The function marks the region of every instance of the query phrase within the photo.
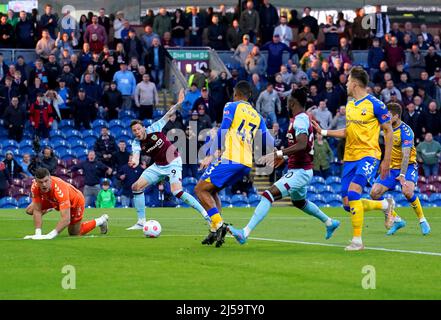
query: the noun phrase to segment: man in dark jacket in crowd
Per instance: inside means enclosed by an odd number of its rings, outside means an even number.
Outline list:
[[[112,157],[113,161],[113,166],[117,172],[118,171],[122,168],[121,167],[127,164],[129,159],[130,154],[126,149],[127,146],[125,140],[120,139],[118,143],[118,150],[114,153]]]
[[[24,172],[23,171],[22,167],[20,165],[14,158],[13,152],[8,150],[6,153],[4,163],[6,167],[8,174],[12,179],[21,178],[22,176],[20,173]]]
[[[43,150],[41,155],[37,156],[34,161],[33,161],[29,164],[28,171],[32,174],[34,174],[35,170],[40,167],[46,168],[51,174],[51,175],[55,174],[58,162],[58,158],[55,155],[51,147],[47,146],[45,146]]]
[[[12,181],[8,173],[8,171],[4,162],[0,162],[0,198],[7,196],[7,194],[10,184],[12,184]]]
[[[152,39],[152,45],[147,51],[145,58],[145,63],[146,71],[151,74],[154,80],[158,90],[161,90],[163,85],[163,81],[165,66],[165,60],[167,56],[170,60],[174,60],[173,59],[169,52],[160,44],[160,40],[157,38]]]
[[[75,125],[75,129],[80,129],[82,124],[85,129],[91,129],[91,121],[92,117],[96,114],[96,106],[94,101],[88,97],[86,97],[85,89],[80,88],[78,92],[78,96],[73,99],[71,105],[74,117]]]
[[[94,150],[98,159],[104,164],[109,167],[113,167],[113,161],[112,156],[117,150],[116,142],[114,137],[109,134],[109,130],[106,126],[101,129],[101,134],[96,141],[94,146]]]
[[[277,10],[273,5],[269,3],[269,0],[263,0],[263,4],[259,7],[260,24],[261,28],[262,39],[261,43],[264,44],[269,41],[271,41],[271,38],[274,32],[274,30],[278,23],[279,22],[279,18]]]
[[[35,48],[34,35],[36,31],[32,22],[32,21],[27,18],[27,14],[25,11],[21,11],[19,15],[20,19],[16,26],[15,32],[16,38],[16,44],[17,48],[25,48],[29,49],[31,48]]]
[[[8,131],[8,138],[15,140],[19,142],[22,140],[25,123],[27,119],[27,115],[24,109],[20,108],[19,101],[18,97],[12,97],[10,106],[6,110],[3,116],[5,126]]]
[[[106,116],[108,120],[116,119],[118,118],[118,114],[121,109],[122,103],[123,103],[122,96],[121,92],[117,89],[117,85],[113,80],[110,85],[108,90],[105,91],[102,97],[102,106],[103,106],[106,113]]]

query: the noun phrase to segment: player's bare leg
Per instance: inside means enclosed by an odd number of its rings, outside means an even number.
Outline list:
[[[137,213],[138,219],[136,223],[132,226],[125,230],[141,230],[146,222],[145,215],[145,200],[144,191],[148,184],[147,180],[141,176],[132,186],[133,200],[135,208]]]
[[[395,208],[395,204],[394,200],[390,196],[386,199],[383,198],[383,195],[388,191],[387,187],[379,183],[375,183],[372,188],[370,195],[373,200],[377,202],[381,202],[381,208],[385,215],[385,228],[389,230],[393,225],[395,220],[399,221],[400,217],[396,213],[394,209]],[[362,199],[365,211],[379,209],[380,207],[371,206],[371,200]]]
[[[200,180],[195,188],[195,192],[201,204],[207,212],[211,219],[210,231],[208,235],[201,243],[211,245],[216,241],[216,247],[220,247],[223,243],[226,232],[226,227],[223,221],[218,208],[218,204],[213,195],[218,193],[219,189],[211,183],[204,181]]]
[[[68,232],[70,236],[74,236],[85,235],[97,227],[100,227],[100,230],[101,234],[107,234],[108,230],[108,218],[109,218],[107,214],[103,214],[101,217],[89,221],[83,222],[80,221],[74,224],[68,226]]]
[[[184,191],[181,182],[176,182],[171,184],[171,191],[176,198],[180,199],[200,213],[210,226],[211,220],[206,211],[198,201],[190,194]]]
[[[26,207],[25,212],[25,213],[32,216],[33,214],[34,206],[33,208],[33,204],[32,202]],[[42,215],[46,215],[45,214],[54,210],[55,210],[54,208],[50,208],[48,209],[42,210]]]
[[[424,215],[422,206],[421,205],[419,198],[416,196],[414,192],[415,188],[415,184],[411,181],[406,181],[405,185],[402,188],[402,192],[410,204],[413,209],[419,220],[419,224],[421,229],[422,234],[425,235],[429,234],[431,230],[430,226],[427,221]]]

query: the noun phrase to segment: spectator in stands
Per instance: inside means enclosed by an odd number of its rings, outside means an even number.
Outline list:
[[[319,30],[318,22],[316,18],[310,15],[311,9],[311,7],[305,7],[304,10],[304,15],[302,19],[301,20],[301,31],[302,29],[303,31],[305,26],[309,27],[311,32],[313,33],[315,38],[319,37],[318,36]],[[299,38],[302,38],[300,35]]]
[[[121,138],[118,142],[118,149],[112,156],[113,168],[118,172],[123,166],[128,164],[130,154],[127,150],[126,147],[127,149],[126,141],[122,139]]]
[[[404,41],[404,33],[400,30],[399,25],[399,23],[395,22],[391,24],[393,25],[392,26],[390,31],[390,35],[397,38],[398,44],[401,47],[403,47]]]
[[[256,43],[258,32],[259,34],[260,20],[259,14],[254,8],[254,4],[252,0],[248,0],[246,3],[246,10],[242,11],[240,18],[240,27],[244,33],[249,35],[251,43]]]
[[[226,31],[223,26],[219,22],[219,18],[217,15],[213,15],[212,19],[212,23],[208,28],[208,46],[216,50],[224,50],[226,49],[225,40],[225,33]]]
[[[373,77],[372,82],[376,84],[380,84],[383,85],[384,81],[384,77],[385,73],[389,72],[389,68],[386,61],[381,61],[380,65],[380,69],[375,73],[374,73]]]
[[[205,111],[205,114],[209,116],[210,119],[214,119],[216,118],[216,114],[214,108],[214,101],[212,97],[210,95],[207,88],[203,87],[201,91],[201,96],[195,100],[192,109],[192,111],[198,111],[200,107],[203,107]]]
[[[48,30],[43,30],[42,33],[42,37],[37,43],[35,50],[36,53],[39,57],[41,59],[45,62],[47,62],[50,54],[55,54],[57,50],[56,46],[55,45],[55,40],[50,37]]]
[[[84,16],[84,14],[80,16],[79,23],[79,39],[78,37],[79,46],[82,47],[84,43],[84,34],[86,33],[87,27],[90,23],[90,22],[85,14]]]
[[[381,5],[376,5],[375,11],[375,22],[374,26],[371,30],[373,37],[380,39],[383,43],[386,33],[387,35],[390,31],[390,22],[389,17],[386,13],[382,13],[381,10]]]
[[[281,102],[277,93],[274,89],[273,83],[268,83],[266,90],[262,91],[259,96],[256,103],[256,109],[258,113],[262,115],[265,120],[268,127],[272,127],[273,123],[277,122],[276,111],[279,115],[281,112]]]
[[[12,178],[9,176],[8,171],[4,162],[2,162],[4,161],[0,162],[0,198],[2,198],[6,196],[8,196],[8,191],[9,187],[12,183]]]
[[[341,96],[340,92],[336,91],[334,88],[333,82],[331,80],[327,80],[325,84],[325,91],[320,94],[321,99],[326,101],[327,106],[331,114],[335,114],[340,106],[345,103],[341,97]]]
[[[145,163],[143,160],[135,169],[128,165],[128,161],[131,161],[131,154],[126,162],[126,163],[122,165],[118,171],[117,175],[122,185],[122,189],[120,190],[121,194],[121,205],[124,207],[130,207],[133,197],[132,190],[132,186],[138,179],[141,175],[145,168]]]
[[[263,0],[263,2],[258,10],[259,12],[259,20],[261,28],[260,30],[261,34],[261,39],[262,39],[261,43],[264,44],[270,41],[272,36],[275,32],[274,31],[279,21],[279,17],[277,9],[271,4],[269,0]],[[280,31],[279,34],[283,34]],[[283,39],[282,37],[282,42],[284,42]],[[289,45],[289,43],[286,44]]]
[[[420,77],[420,73],[425,70],[425,63],[424,56],[420,53],[418,45],[414,44],[413,46],[412,44],[412,50],[407,56],[406,62],[408,65],[408,71],[410,75],[410,77],[412,81],[416,81]]]
[[[391,37],[389,42],[387,46],[386,44],[385,51],[386,61],[388,65],[388,67],[393,71],[397,70],[396,69],[398,64],[402,64],[404,63],[406,58],[405,55],[404,51],[402,47],[398,46],[398,40],[395,36]]]
[[[36,101],[32,104],[29,111],[31,124],[35,130],[35,136],[42,138],[49,138],[49,132],[53,122],[53,115],[54,111],[51,105],[44,101],[44,95],[42,92],[38,92]]]
[[[94,143],[94,149],[97,159],[110,168],[113,166],[113,160],[112,156],[117,150],[115,139],[110,133],[108,127],[101,127],[101,134]]]
[[[315,43],[316,42],[316,38],[314,34],[309,26],[304,26],[303,31],[297,36],[301,39],[306,39],[304,40],[308,43],[307,44],[311,43]]]
[[[29,153],[24,153],[20,162],[20,164],[23,170],[23,174],[27,175],[26,176],[26,177],[30,177],[33,175],[29,172],[28,168],[31,163],[31,157]]]
[[[248,77],[252,75],[253,74],[264,75],[266,71],[267,67],[267,64],[264,56],[262,55],[261,55],[259,47],[255,46],[254,46],[248,56],[246,57],[244,66],[247,73],[248,73]]]
[[[92,54],[96,54],[94,53],[100,54],[103,50],[105,43],[101,41],[96,33],[92,33],[90,37],[90,41],[88,41],[89,46],[90,48],[90,52],[92,52]]]
[[[239,23],[237,19],[233,20],[232,25],[227,29],[226,36],[226,43],[229,50],[233,51],[237,50],[236,49],[241,43],[244,35],[242,30],[239,26]]]
[[[12,25],[7,22],[7,16],[3,15],[0,19],[0,48],[13,48],[14,44],[14,29]]]
[[[173,60],[173,58],[167,50],[160,44],[160,40],[157,38],[152,39],[152,46],[149,48],[145,57],[145,65],[147,72],[149,72],[153,78],[158,90],[162,90],[164,85],[163,77],[164,77],[165,64],[166,58]]]
[[[88,97],[86,95],[84,88],[80,88],[78,91],[78,95],[72,100],[72,105],[71,105],[75,123],[75,128],[79,131],[82,125],[86,129],[91,129],[91,120],[96,113],[96,108],[95,101]]]
[[[163,7],[162,6],[159,10],[159,14],[155,17],[153,25],[153,29],[155,33],[159,35],[161,37],[163,37],[164,33],[167,32],[171,32],[172,30],[172,24],[170,16],[168,15],[167,10]]]
[[[144,32],[141,37],[141,42],[144,50],[144,54],[152,45],[152,42],[153,38],[160,38],[158,34],[154,33],[153,30],[152,26],[148,25],[144,28]]]
[[[210,116],[212,121],[218,123],[222,122],[224,106],[229,100],[227,72],[220,72],[218,76],[214,78],[214,80],[209,82],[209,97],[212,101],[212,104],[210,106]]]
[[[326,101],[325,100],[321,100],[318,107],[316,106],[311,107],[308,111],[312,112],[312,114],[320,124],[322,128],[326,129],[330,128],[330,127],[332,120],[332,115],[330,111],[328,110]]]
[[[106,178],[102,181],[101,185],[101,189],[98,194],[97,196],[96,203],[96,207],[99,208],[114,208],[116,204],[116,200],[115,195],[112,189],[110,189],[110,180]]]
[[[188,90],[185,96],[184,100],[182,104],[182,117],[185,121],[186,120],[190,117],[190,113],[193,107],[195,101],[201,96],[201,92],[198,88],[196,83],[194,81],[191,85],[190,90]]]
[[[124,17],[124,12],[122,11],[118,11],[116,14],[115,20],[113,21],[114,35],[114,46],[117,46],[115,45],[122,42],[121,30],[122,31],[124,27],[124,22],[126,21]]]
[[[331,175],[330,164],[334,158],[334,154],[327,140],[323,139],[322,135],[317,133],[316,138],[314,142],[314,158],[313,163],[314,167],[313,168],[314,176],[319,176],[325,179]]]
[[[422,163],[423,168],[425,177],[427,178],[431,176],[437,176],[439,172],[439,161],[441,153],[441,144],[433,139],[432,133],[428,132],[425,135],[424,141],[418,144],[416,149],[417,153],[418,162]]]
[[[203,19],[199,13],[197,7],[193,6],[191,9],[191,13],[188,19],[187,25],[189,26],[188,28],[190,32],[190,46],[200,46],[202,43],[202,35],[204,27],[204,24]]]
[[[251,77],[251,84],[252,94],[250,100],[250,102],[254,105],[255,105],[260,94],[264,89],[265,91],[265,83],[261,78],[258,73],[253,73]]]
[[[132,98],[135,92],[136,86],[136,81],[133,73],[127,70],[127,62],[120,62],[120,71],[116,72],[113,78],[113,80],[117,85],[118,90],[122,93],[122,108],[125,110],[131,110],[132,104]]]
[[[55,31],[58,25],[58,20],[57,16],[53,14],[52,9],[52,5],[46,3],[45,8],[44,7],[45,12],[40,18],[39,25],[40,29],[44,29],[48,30],[49,34],[49,35],[52,39],[56,39],[56,35]]]
[[[24,11],[20,11],[20,19],[17,24],[15,29],[16,39],[16,44],[17,48],[29,49],[30,48],[35,48],[34,36],[36,31],[33,24],[27,17],[27,13]]]
[[[13,97],[17,97],[19,96],[19,92],[17,88],[11,84],[13,83],[11,76],[6,76],[4,81],[4,85],[0,87],[0,115],[2,115],[10,104]]]
[[[33,173],[37,167],[42,167],[47,169],[51,174],[55,174],[58,162],[58,158],[55,155],[51,147],[49,146],[45,146],[42,151],[41,154],[37,155],[36,161],[31,164],[28,168],[29,172]]]
[[[129,60],[133,58],[137,58],[139,62],[142,58],[143,52],[143,48],[141,40],[136,36],[136,34],[135,30],[131,29],[129,32],[128,37],[123,43],[124,47],[124,51],[125,51]]]
[[[153,110],[158,103],[159,99],[158,94],[156,87],[154,83],[150,82],[150,78],[149,74],[144,74],[142,82],[138,83],[135,90],[134,98],[135,104],[138,109],[139,117],[140,120],[147,119],[153,119]]]
[[[441,68],[441,56],[435,51],[435,47],[431,45],[431,46],[428,47],[428,49],[427,53],[425,57],[425,69],[428,73],[431,78],[434,74],[434,73],[437,68]]]
[[[332,15],[327,15],[326,19],[326,23],[323,27],[323,32],[325,36],[325,50],[329,50],[334,47],[338,47],[339,43],[338,28],[336,24],[334,24]]]
[[[108,16],[106,16],[105,8],[100,8],[99,11],[98,20],[98,24],[104,27],[105,31],[106,31],[107,39],[109,39],[109,33],[111,24],[110,19]]]
[[[422,130],[421,132],[420,116],[420,112],[415,110],[415,106],[412,101],[411,103],[407,104],[406,108],[404,110],[403,114],[402,119],[406,124],[410,126],[414,133],[415,141],[417,144],[419,141],[421,136]]]
[[[431,133],[434,139],[441,142],[441,112],[437,110],[437,106],[435,101],[431,101],[428,106],[428,110],[422,112],[421,117],[422,133]]]
[[[261,47],[261,50],[268,50],[267,67],[267,73],[270,78],[273,77],[279,71],[282,64],[283,53],[286,51],[291,54],[293,53],[291,49],[285,44],[280,42],[280,37],[277,33],[273,37],[273,41],[268,43]]]
[[[147,9],[146,12],[145,17],[144,15],[141,19],[141,22],[144,27],[148,25],[149,26],[153,26],[154,20],[155,19],[154,12],[152,9]]]
[[[364,8],[359,8],[355,10],[356,14],[356,16],[352,24],[352,32],[353,36],[352,45],[354,50],[366,50],[368,47],[368,43],[370,34],[369,29],[365,28],[363,22],[365,18],[366,17]]]
[[[173,42],[178,46],[181,47],[185,46],[185,32],[187,29],[187,24],[186,20],[183,15],[183,11],[182,10],[178,8],[175,12],[173,17],[171,21],[171,34]]]
[[[420,50],[426,51],[428,49],[429,45],[428,43],[424,41],[424,39],[423,35],[419,34],[418,36],[417,34],[417,40],[416,44],[417,44]]]
[[[94,15],[91,20],[91,24],[87,26],[86,31],[83,37],[84,42],[87,43],[91,42],[92,38],[92,35],[95,34],[97,35],[97,40],[101,43],[106,44],[108,41],[107,33],[105,28],[101,25],[98,22],[98,16]]]
[[[233,58],[239,63],[234,67],[243,75],[244,74],[246,66],[246,60],[248,56],[249,56],[253,49],[255,47],[253,43],[250,43],[250,37],[248,34],[244,34],[242,39],[242,43],[238,45],[233,55]]]
[[[272,34],[279,34],[282,43],[286,44],[289,48],[293,38],[292,30],[287,24],[287,18],[285,15],[281,15],[283,16],[280,16],[280,24],[274,29],[274,33]]]
[[[433,42],[433,38],[432,34],[429,33],[427,29],[427,25],[423,23],[423,24],[420,25],[420,34],[423,38],[423,40],[427,45],[431,45]]]
[[[69,59],[69,64],[70,60],[70,56],[74,53],[74,47],[77,47],[78,43],[77,39],[74,36],[73,31],[70,37],[69,34],[65,32],[61,33],[59,32],[57,37],[55,41],[55,46],[59,52],[59,55],[60,59]],[[63,55],[63,54],[65,50],[67,50],[67,54]],[[62,65],[65,63],[59,63]]]
[[[198,137],[193,126],[188,125],[185,129],[186,141],[185,150],[185,157],[183,163],[183,173],[182,171],[183,178],[188,177],[198,177],[198,155],[196,150],[199,150],[198,145]]]
[[[95,201],[100,190],[100,179],[104,178],[106,173],[108,175],[112,174],[112,169],[96,159],[95,151],[91,150],[88,153],[88,158],[77,165],[74,165],[71,169],[71,171],[83,170],[84,175],[85,179],[85,184],[83,192],[85,199],[85,207],[94,206]]]
[[[395,87],[393,80],[388,80],[386,83],[386,87],[381,91],[382,101],[387,104],[389,101],[390,103],[392,91],[397,96],[398,100],[402,100],[401,92]]]
[[[7,14],[7,22],[15,29],[16,26],[19,21],[19,18],[15,16],[15,12],[11,9],[8,9]]]
[[[6,109],[3,115],[4,126],[8,129],[8,138],[15,140],[19,143],[22,139],[24,130],[25,123],[27,119],[26,111],[19,106],[19,101],[18,97],[12,97],[10,106]]]
[[[253,184],[251,176],[249,174],[244,176],[243,177],[243,178],[233,185],[231,190],[233,194],[237,194],[242,195],[246,197],[248,197],[248,195],[249,191],[253,188]]]
[[[436,51],[441,51],[441,39],[440,35],[434,35],[434,39],[432,44],[434,47]]]
[[[23,170],[19,163],[14,159],[14,156],[12,151],[8,150],[5,154],[5,158],[3,161],[4,165],[5,165],[8,176],[12,179],[17,179],[22,178],[22,174]]]
[[[313,43],[309,43],[311,44],[308,44],[308,51],[304,54],[299,63],[302,68],[305,72],[312,67],[314,61],[318,60],[320,64],[322,63],[323,59],[323,57],[320,51],[316,50],[315,46]],[[331,62],[330,65],[332,66]]]

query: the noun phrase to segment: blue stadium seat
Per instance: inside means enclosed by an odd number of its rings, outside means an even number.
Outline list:
[[[232,202],[231,201],[231,197],[227,196],[220,196],[220,200],[221,200],[222,207],[231,207]]]
[[[317,176],[314,176],[311,181],[311,184],[315,185],[319,185],[320,184],[324,185],[326,184],[325,180],[321,177]]]
[[[66,147],[70,147],[70,146],[66,140],[66,139],[60,137],[56,137],[56,138],[50,140],[52,148],[54,148],[54,149],[61,146]]]
[[[420,201],[429,202],[429,196],[426,194],[420,194],[419,197]]]
[[[1,149],[2,150],[2,154],[5,155],[7,151],[11,151],[14,155],[15,156],[19,156],[19,148],[14,146],[8,145],[10,146],[6,146]]]
[[[91,136],[96,138],[100,135],[98,135],[91,129],[89,130],[83,130],[82,135],[83,138],[85,138],[89,136]]]
[[[1,141],[0,145],[2,149],[5,149],[7,147],[12,147],[16,149],[20,148],[19,147],[19,145],[16,140],[7,139],[9,140],[5,140]]]
[[[329,176],[325,181],[327,185],[340,184],[341,184],[341,178],[337,176]]]
[[[130,131],[126,130],[122,130],[124,131],[121,131],[120,136],[119,135],[118,140],[122,139],[126,141],[127,143],[131,141],[133,138],[133,137]]]
[[[251,187],[253,188],[250,188],[249,192],[249,196],[253,195],[257,195],[258,193],[258,189],[255,187]]]
[[[248,207],[249,205],[248,199],[244,196],[243,195],[235,194],[231,199],[233,207]]]
[[[310,200],[310,201],[315,203],[319,201],[325,203],[326,203],[326,201],[324,197],[322,195],[318,194],[313,194],[308,196],[308,200]]]
[[[2,209],[9,208],[16,208],[18,207],[18,203],[17,200],[12,197],[5,197],[1,199],[0,200],[0,208],[4,208]]]
[[[73,129],[69,129],[65,131],[66,138],[75,137],[79,139],[81,139],[83,136],[81,132],[77,130]]]
[[[130,124],[133,120],[133,118],[123,118],[122,120],[121,118],[122,126],[123,128],[127,130],[131,129],[130,128]]]
[[[86,157],[87,155],[88,150],[87,146],[80,145],[74,146],[76,147],[71,148],[71,150],[75,156],[81,160],[81,157],[85,155]]]
[[[94,129],[98,127],[100,128],[104,127],[108,127],[108,125],[107,121],[106,121],[102,119],[97,119],[92,122],[92,128]]]
[[[61,149],[58,153],[59,158],[63,160],[66,160],[71,159],[76,157],[76,155],[69,149]]]
[[[307,192],[311,194],[317,194],[319,193],[316,187],[311,185],[308,185],[307,188]]]
[[[166,111],[162,109],[155,109],[153,112],[153,118],[160,118],[164,116],[166,112]]]
[[[336,193],[334,189],[330,186],[328,185],[324,185],[326,186],[321,186],[317,189],[321,192],[320,193],[326,192],[324,193],[330,193],[332,194]]]
[[[29,146],[24,146],[19,148],[19,154],[22,155],[26,153],[27,153],[32,155],[34,152],[33,148]]]
[[[69,137],[67,140],[67,142],[71,147],[72,148],[79,146],[82,146],[87,147],[87,145],[84,140],[79,138],[73,137]]]
[[[49,134],[49,137],[52,139],[57,138],[61,138],[66,139],[66,136],[64,132],[60,130],[51,130]]]
[[[122,126],[122,123],[120,119],[113,119],[109,121],[108,124],[109,128],[113,126]]]
[[[134,119],[136,118],[136,114],[133,111],[129,110],[121,110],[118,115],[119,120],[120,119],[127,118]]]
[[[144,119],[143,122],[144,126],[146,127],[150,126],[153,122],[153,120],[151,119]]]
[[[330,205],[332,207],[338,207],[342,206],[342,199],[341,195],[335,194],[331,194],[326,197],[326,203]]]
[[[24,196],[26,197],[21,197],[18,201],[18,207],[21,208],[26,208],[32,201],[32,199],[28,196]]]
[[[59,128],[64,131],[70,129],[74,129],[74,121],[69,119],[62,119],[59,124]]]
[[[189,189],[189,190],[193,190],[197,183],[198,182],[196,178],[192,177],[187,177],[183,179],[182,182],[183,187]]]
[[[110,127],[109,125],[109,130],[111,135],[115,137],[118,137],[119,133],[123,130],[124,130],[124,127],[121,125],[111,125]]]
[[[32,147],[33,145],[33,141],[30,139],[25,139],[21,141],[18,146],[19,146],[20,149],[25,146],[27,146]]]
[[[66,143],[66,145],[57,145],[57,146],[53,148],[55,152],[59,154],[60,155],[64,154],[64,153],[68,152],[67,150],[71,151],[70,146],[69,147]]]
[[[332,162],[330,168],[331,172],[333,176],[339,176],[341,174],[341,170],[342,166],[340,163],[336,162]]]
[[[87,144],[88,148],[90,148],[94,146],[95,142],[97,139],[96,137],[92,136],[88,136],[84,138],[83,137],[83,141]]]
[[[255,207],[260,203],[261,197],[260,195],[256,194],[251,194],[253,195],[249,196],[249,203],[251,207]]]
[[[407,203],[407,200],[404,195],[400,192],[400,193],[395,196],[397,197],[394,197],[394,200],[397,202],[406,201]]]

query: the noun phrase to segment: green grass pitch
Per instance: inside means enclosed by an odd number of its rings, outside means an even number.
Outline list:
[[[380,212],[372,212],[365,215],[364,242],[369,249],[359,252],[345,252],[343,248],[351,237],[350,217],[341,209],[325,208],[326,213],[341,220],[342,225],[331,240],[324,240],[325,230],[323,224],[291,207],[272,209],[269,215],[258,227],[247,244],[240,246],[229,236],[222,248],[204,246],[200,244],[208,229],[199,214],[190,209],[147,209],[147,218],[159,220],[163,229],[160,237],[155,239],[144,238],[141,231],[125,231],[137,219],[133,209],[108,209],[110,227],[108,235],[102,237],[96,229],[87,237],[68,237],[66,230],[55,239],[42,241],[22,240],[23,236],[34,233],[32,219],[21,210],[0,210],[0,299],[377,299],[441,299],[441,217],[435,208],[425,210],[433,232],[428,236],[422,236],[412,209],[400,207],[399,212],[408,222],[407,227],[391,237],[385,236],[384,219]],[[254,209],[224,209],[224,219],[236,226],[245,226]],[[62,289],[62,269],[66,264],[75,267],[76,290]],[[375,267],[375,289],[362,289],[363,274],[361,269],[367,265]],[[58,212],[52,212],[44,217],[43,233],[50,232],[58,219]],[[99,216],[103,210],[86,210],[85,220]]]

